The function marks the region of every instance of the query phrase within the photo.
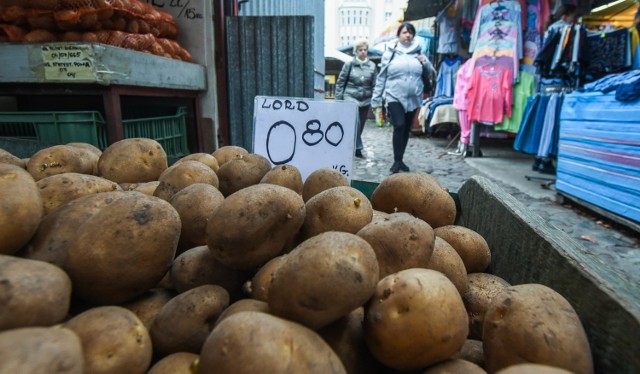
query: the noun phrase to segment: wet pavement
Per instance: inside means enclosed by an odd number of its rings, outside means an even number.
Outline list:
[[[584,247],[586,252],[592,254],[599,259],[602,264],[633,284],[640,284],[640,234],[605,218],[592,213],[582,207],[568,202],[553,190],[553,175],[543,174],[532,170],[534,156],[515,151],[512,147],[513,140],[480,138],[481,157],[464,157],[448,154],[456,150],[457,142],[444,137],[427,137],[423,135],[416,136],[411,134],[403,161],[410,167],[411,171],[426,172],[438,178],[441,184],[452,192],[457,192],[464,182],[475,174],[487,177],[553,226],[561,230]],[[389,169],[393,161],[392,139],[392,127],[376,127],[374,121],[368,121],[363,134],[364,158],[354,158],[352,179],[378,183],[391,174]]]

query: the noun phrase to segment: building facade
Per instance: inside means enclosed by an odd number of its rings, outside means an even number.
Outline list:
[[[403,10],[407,3],[407,0],[325,0],[325,42],[329,48],[342,48],[352,45],[356,40],[365,39],[372,41],[390,24],[395,22],[403,17]]]

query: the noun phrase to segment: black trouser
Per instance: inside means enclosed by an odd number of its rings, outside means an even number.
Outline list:
[[[394,162],[401,162],[407,145],[414,115],[417,109],[410,112],[405,113],[404,108],[399,102],[390,102],[388,105],[388,110],[393,128],[393,136],[392,140],[394,157]]]
[[[365,124],[367,120],[370,108],[370,105],[366,105],[368,106],[359,107],[359,126],[357,130],[356,150],[363,150],[363,145],[361,136],[363,132]]]

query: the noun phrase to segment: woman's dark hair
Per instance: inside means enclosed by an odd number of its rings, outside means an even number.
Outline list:
[[[577,6],[572,4],[564,4],[564,3],[559,6],[554,14],[550,17],[545,26],[545,31],[553,23],[559,20],[564,16],[568,16],[573,14],[577,14],[578,10]]]
[[[407,22],[403,22],[399,27],[397,30],[397,36],[399,36],[402,30],[405,28],[415,37],[416,33],[416,29],[415,28],[411,23]]]

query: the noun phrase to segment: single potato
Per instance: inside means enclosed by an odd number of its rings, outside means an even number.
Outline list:
[[[134,313],[124,308],[116,306],[104,306],[89,309],[73,317],[62,325],[71,330],[80,338],[85,365],[85,373],[121,373],[142,374],[146,373],[150,366],[152,358],[152,346],[148,331]]]
[[[157,180],[161,173],[168,168],[168,164],[167,155],[161,144],[152,139],[144,138],[127,138],[114,143],[105,149],[99,159],[98,164],[99,175],[117,183],[141,183]]]
[[[494,297],[486,313],[483,328],[483,346],[487,371],[494,372],[516,364],[533,363],[561,368],[577,374],[590,374],[594,372],[592,356],[586,333],[578,316],[572,306],[563,296],[546,286],[539,284],[523,284],[508,287]]]
[[[448,225],[435,228],[435,235],[443,239],[453,247],[463,260],[466,269],[468,273],[478,273],[483,272],[487,269],[491,262],[491,251],[485,239],[478,233],[466,227],[457,225]]]
[[[166,356],[153,365],[147,374],[189,374],[198,373],[197,369],[199,365],[199,355],[197,354],[186,352],[178,352],[170,355]]]
[[[324,232],[333,231],[337,231],[348,232],[354,234],[371,222],[373,214],[373,210],[370,202],[364,194],[355,188],[347,186],[336,187],[330,188],[317,194],[307,201],[305,205],[306,213],[304,223],[300,232],[300,240],[304,240]]]
[[[219,148],[211,154],[217,161],[219,166],[221,166],[227,162],[234,159],[238,158],[241,156],[248,155],[249,153],[245,148],[237,146],[227,145],[229,146],[224,146]]]
[[[219,165],[217,159],[213,155],[206,153],[193,153],[188,155],[187,155],[176,161],[173,165],[179,164],[184,161],[192,160],[200,162],[208,166],[215,172],[219,169]]]
[[[199,353],[205,341],[211,332],[214,324],[220,315],[229,305],[229,296],[224,288],[214,285],[204,285],[189,290],[176,296],[164,305],[155,319],[150,330],[154,351],[165,355],[180,352]]]
[[[429,269],[435,270],[440,272],[447,276],[454,284],[461,295],[462,295],[468,290],[468,278],[466,269],[463,261],[453,247],[440,237],[435,236],[435,243],[432,255],[428,263],[425,267]]]
[[[314,196],[321,192],[330,188],[342,186],[350,186],[347,178],[337,170],[330,168],[321,168],[309,174],[303,184],[303,191],[302,196],[304,201],[306,202]]]
[[[462,300],[454,284],[443,274],[434,270],[413,268],[394,273],[380,280],[372,297],[366,307],[364,324],[365,340],[372,354],[384,365],[391,368],[405,371],[421,369],[446,359],[458,352],[466,340],[468,332],[468,319]]]
[[[371,201],[374,209],[389,213],[398,212],[407,212],[427,222],[435,229],[441,226],[453,224],[456,216],[456,209],[455,202],[447,190],[441,186],[435,177],[425,173],[399,173],[386,177],[376,188],[372,194]]]
[[[199,374],[287,373],[297,373],[340,374],[346,372],[339,358],[325,341],[315,332],[299,324],[261,312],[243,311],[230,316],[217,325],[207,338],[200,353],[200,361]]]
[[[81,374],[86,373],[81,342],[79,337],[71,330],[59,327],[26,327],[0,332],[0,373],[65,374]]]
[[[0,163],[0,254],[13,255],[29,242],[36,232],[43,216],[43,201],[36,182],[28,172],[18,166]]]
[[[56,145],[41,150],[32,155],[27,164],[27,170],[36,181],[52,175],[73,172],[92,175],[95,169],[94,162],[94,154],[87,150],[77,147],[65,145]]]
[[[219,180],[219,188],[222,193],[226,197],[246,187],[259,184],[262,179],[272,168],[270,161],[263,156],[251,153],[246,155],[241,155],[222,164],[217,172]]]
[[[259,183],[269,183],[278,185],[289,188],[301,195],[303,191],[303,184],[301,175],[299,169],[292,165],[278,165],[273,167],[270,171],[266,173]]]
[[[315,236],[303,242],[286,255],[274,274],[268,293],[268,303],[272,314],[300,323],[314,330],[325,326],[345,316],[358,307],[366,303],[372,295],[379,278],[379,270],[375,252],[365,240],[351,233],[329,231]]]
[[[461,294],[467,311],[469,316],[469,338],[473,339],[482,340],[483,336],[483,327],[486,313],[494,297],[505,290],[507,287],[511,286],[507,281],[495,275],[486,273],[472,273],[467,275],[468,282],[466,291]]]
[[[38,326],[52,326],[63,321],[66,317],[70,307],[71,291],[71,282],[67,274],[58,267],[45,262],[26,259],[4,255],[0,255],[0,301],[2,305],[0,309],[0,331],[21,327]]]
[[[304,221],[305,213],[305,206],[300,195],[289,189],[281,186],[268,184],[257,184],[243,189],[226,198],[209,218],[207,229],[207,244],[216,259],[221,263],[229,268],[241,270],[255,270],[274,257],[280,254],[285,246],[297,233]]]
[[[179,215],[182,223],[181,232],[178,246],[177,253],[181,253],[193,247],[206,245],[207,239],[207,228],[209,217],[224,201],[224,197],[220,191],[212,185],[204,183],[195,183],[184,188],[171,197],[169,203],[175,208]]]
[[[61,206],[80,197],[92,194],[122,190],[118,184],[109,180],[94,175],[90,175],[68,172],[69,173],[58,174],[40,179],[37,183],[41,195],[43,200],[44,215],[48,215]]]
[[[389,214],[385,217],[370,223],[358,231],[357,235],[366,240],[375,251],[380,271],[380,279],[399,271],[411,268],[425,268],[429,264],[434,248],[435,237],[434,231],[428,223],[407,213],[401,212]]]
[[[169,202],[173,196],[184,188],[197,183],[202,183],[211,185],[218,189],[219,182],[216,173],[208,166],[198,161],[191,160],[187,160],[173,165],[164,171],[159,177],[159,184],[154,191],[154,196],[158,197]]]

